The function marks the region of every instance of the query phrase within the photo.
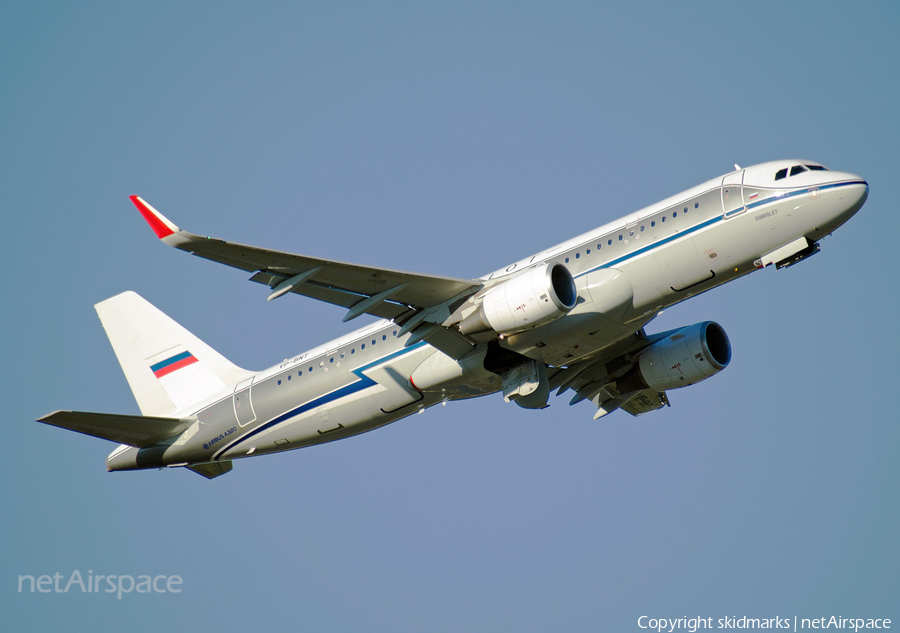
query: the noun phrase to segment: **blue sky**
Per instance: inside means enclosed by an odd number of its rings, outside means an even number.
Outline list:
[[[2,476],[0,611],[12,630],[199,628],[343,631],[635,631],[641,617],[900,617],[898,417],[892,399],[898,353],[895,237],[900,231],[892,197],[898,162],[896,3],[509,3],[194,3],[5,3],[0,10],[0,200],[3,212],[3,390],[8,434]],[[242,367],[260,369],[351,330],[340,309],[297,297],[266,303],[266,291],[240,273],[161,246],[126,197],[137,192],[187,230],[267,247],[374,265],[461,277],[478,276],[744,164],[799,157],[865,176],[872,191],[861,213],[822,243],[821,255],[786,271],[767,269],[666,311],[649,332],[715,319],[729,332],[735,355],[727,371],[699,385],[670,393],[672,408],[636,420],[622,413],[595,423],[590,405],[568,407],[564,396],[543,412],[526,412],[495,397],[451,404],[348,441],[237,463],[233,472],[211,483],[183,469],[107,474],[103,463],[113,444],[37,424],[34,419],[55,409],[139,413],[92,306],[126,289],[135,290]],[[185,581],[178,595],[18,594],[17,577],[80,573],[178,575]]]

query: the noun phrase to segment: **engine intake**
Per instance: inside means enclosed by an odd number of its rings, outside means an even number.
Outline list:
[[[626,392],[649,388],[659,391],[679,388],[695,384],[718,373],[728,365],[731,359],[731,349],[730,342],[723,328],[715,322],[706,321],[673,331],[641,353],[638,362],[617,384],[619,391]]]
[[[482,297],[480,308],[460,322],[459,329],[464,335],[492,331],[502,334],[510,334],[523,331],[552,321],[568,313],[577,303],[577,292],[574,279],[568,269],[561,263],[541,265],[517,275],[488,289]]]

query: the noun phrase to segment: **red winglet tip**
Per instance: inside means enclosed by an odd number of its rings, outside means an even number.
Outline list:
[[[175,232],[164,223],[159,215],[137,195],[131,195],[129,198],[137,208],[145,220],[150,226],[158,238],[162,239],[174,233]]]

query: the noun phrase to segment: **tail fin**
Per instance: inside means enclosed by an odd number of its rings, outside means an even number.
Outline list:
[[[252,372],[237,367],[137,294],[130,290],[94,305],[142,413],[146,416],[171,416],[174,412],[253,376]]]

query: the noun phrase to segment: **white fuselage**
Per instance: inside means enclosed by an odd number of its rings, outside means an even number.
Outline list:
[[[775,161],[726,174],[494,272],[480,280],[488,287],[548,261],[566,266],[575,280],[580,302],[566,316],[547,324],[502,338],[501,346],[550,366],[564,366],[588,358],[648,323],[664,308],[756,270],[765,256],[804,239],[814,244],[850,218],[864,203],[869,187],[863,179],[852,174],[817,169],[813,162]],[[108,457],[108,469],[117,470],[227,460],[308,446],[366,432],[443,401],[490,394],[501,389],[500,377],[482,369],[470,370],[462,365],[456,378],[420,391],[408,379],[437,350],[424,341],[405,347],[410,334],[399,335],[400,327],[390,321],[380,321],[256,374],[253,378],[175,415],[196,418],[196,422],[171,444],[145,449],[122,447]],[[813,169],[775,180],[777,171],[799,165],[813,165]]]

